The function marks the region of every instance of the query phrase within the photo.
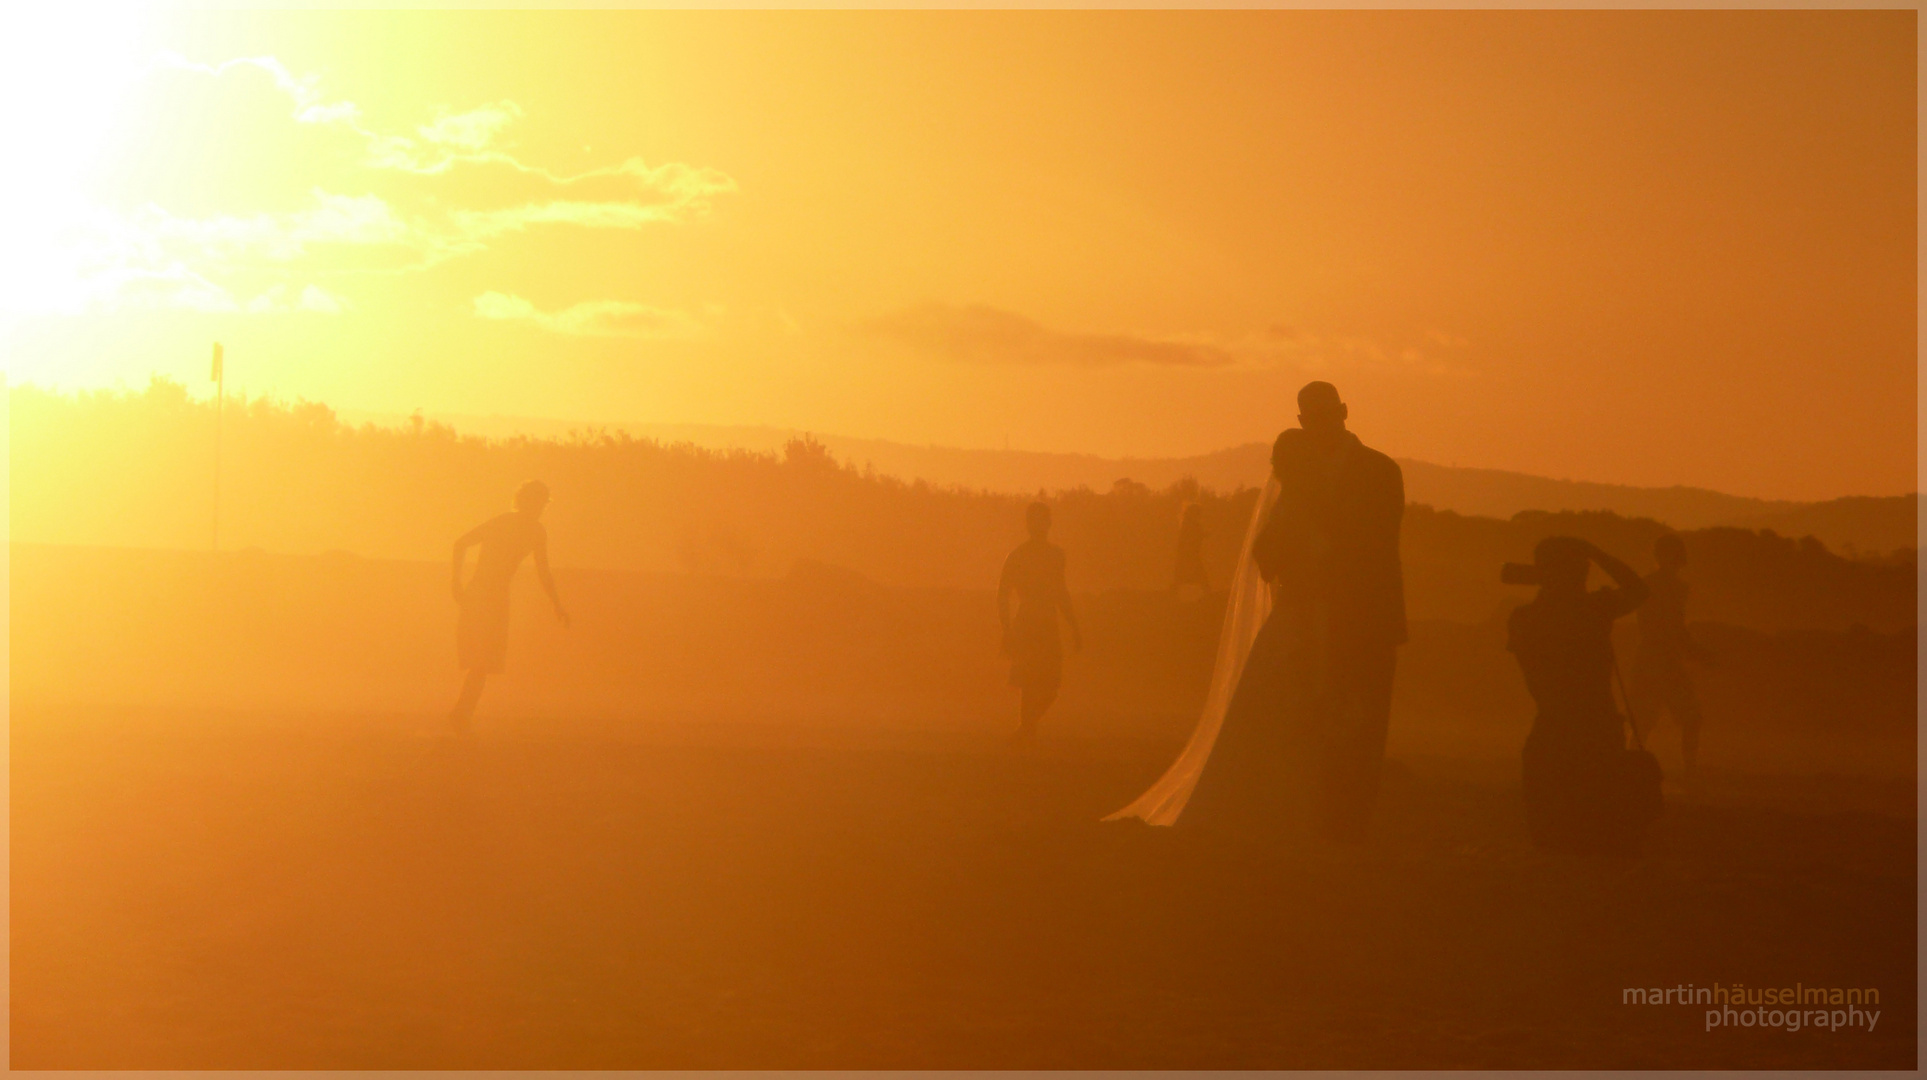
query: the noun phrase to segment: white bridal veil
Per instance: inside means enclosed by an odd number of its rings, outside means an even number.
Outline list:
[[[1237,568],[1232,579],[1212,679],[1199,722],[1179,757],[1147,791],[1128,806],[1106,817],[1106,821],[1137,817],[1152,825],[1167,826],[1176,823],[1194,790],[1213,749],[1254,639],[1271,612],[1271,591],[1254,564],[1253,546],[1279,495],[1280,483],[1272,476],[1263,489],[1244,540]]]

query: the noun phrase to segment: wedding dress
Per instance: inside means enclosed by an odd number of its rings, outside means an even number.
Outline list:
[[[1235,698],[1239,697],[1248,658],[1272,615],[1273,591],[1262,575],[1254,551],[1280,497],[1281,485],[1274,475],[1263,489],[1244,539],[1237,568],[1232,579],[1213,674],[1200,719],[1184,749],[1164,774],[1136,800],[1103,820],[1139,818],[1154,826],[1174,825],[1185,810],[1206,771]],[[1251,704],[1252,693],[1247,689],[1245,704]]]

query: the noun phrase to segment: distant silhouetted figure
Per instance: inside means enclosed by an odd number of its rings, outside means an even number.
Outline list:
[[[997,600],[1005,654],[1011,659],[1010,684],[1021,689],[1019,740],[1035,736],[1039,720],[1056,698],[1062,679],[1062,651],[1058,620],[1060,613],[1069,627],[1074,648],[1081,648],[1081,637],[1066,584],[1064,551],[1047,540],[1051,522],[1050,508],[1043,502],[1029,505],[1026,517],[1029,538],[1010,554],[1002,570]],[[1009,601],[1014,593],[1017,602],[1014,614]]]
[[[1543,848],[1584,852],[1635,850],[1658,806],[1658,779],[1639,774],[1650,756],[1628,754],[1622,719],[1613,700],[1614,659],[1611,640],[1613,622],[1637,609],[1647,596],[1647,585],[1630,567],[1585,540],[1560,536],[1540,541],[1530,566],[1508,564],[1503,578],[1511,584],[1539,584],[1536,598],[1514,610],[1508,624],[1508,647],[1515,655],[1538,710],[1521,759],[1527,822],[1535,844]],[[1606,572],[1615,586],[1588,592],[1585,581],[1593,563]]]
[[[1204,533],[1201,507],[1195,503],[1186,503],[1181,512],[1172,586],[1172,590],[1188,601],[1199,598],[1209,592],[1209,579],[1204,565],[1203,552]]]
[[[1689,785],[1695,777],[1702,714],[1687,661],[1708,662],[1711,654],[1691,640],[1686,628],[1685,605],[1690,586],[1679,575],[1687,560],[1684,543],[1678,535],[1668,533],[1655,540],[1654,553],[1659,568],[1644,579],[1650,595],[1637,611],[1639,642],[1630,675],[1633,721],[1648,731],[1655,725],[1662,710],[1670,714],[1680,728],[1682,755]]]
[[[559,599],[548,564],[546,532],[539,520],[550,498],[547,486],[532,480],[518,488],[514,500],[515,509],[487,521],[456,540],[453,549],[453,593],[459,606],[458,651],[460,666],[468,672],[460,695],[449,719],[458,734],[466,731],[489,674],[503,671],[510,609],[510,584],[523,559],[533,553],[538,580],[554,605],[556,617],[566,627],[570,620]],[[462,582],[463,566],[468,548],[480,545],[476,571],[466,585]]]

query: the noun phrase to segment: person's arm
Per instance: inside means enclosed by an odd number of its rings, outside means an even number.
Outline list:
[[[1403,578],[1401,542],[1402,519],[1406,506],[1406,497],[1402,469],[1395,460],[1388,458],[1390,481],[1387,485],[1387,495],[1381,506],[1383,537],[1387,549],[1385,557],[1389,570],[1385,595],[1392,622],[1393,640],[1402,645],[1410,640]]]
[[[537,525],[533,550],[533,559],[538,580],[552,602],[556,616],[566,629],[571,621],[560,600],[549,566],[546,542],[546,531]]]
[[[1251,556],[1260,576],[1268,585],[1281,585],[1290,568],[1287,547],[1287,534],[1290,524],[1288,520],[1289,510],[1282,496],[1274,506],[1253,541]]]
[[[1396,550],[1402,517],[1406,506],[1402,469],[1394,459],[1384,458],[1387,465],[1384,479],[1372,504],[1372,512],[1377,535],[1388,539],[1391,546]]]
[[[1586,546],[1589,557],[1611,578],[1618,587],[1619,602],[1615,605],[1617,609],[1616,616],[1629,613],[1637,609],[1648,597],[1650,589],[1642,577],[1627,564],[1588,542]]]
[[[1693,639],[1687,629],[1685,613],[1685,600],[1689,590],[1682,584],[1679,588],[1678,614],[1679,618],[1678,633],[1684,655],[1688,658],[1705,667],[1717,666],[1716,654],[1709,648]]]
[[[485,523],[460,536],[453,544],[452,573],[452,589],[455,600],[459,603],[463,600],[463,568],[467,549],[480,542],[484,531],[488,527]]]
[[[1081,632],[1075,614],[1066,581],[1064,557],[1060,551],[1057,562],[1056,585],[1059,607],[1069,628],[1074,651],[1082,651]]]

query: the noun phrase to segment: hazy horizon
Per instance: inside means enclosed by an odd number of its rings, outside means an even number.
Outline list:
[[[708,449],[744,449],[762,452],[780,451],[786,440],[806,436],[843,443],[888,445],[905,449],[972,454],[1004,454],[1092,460],[1112,464],[1187,462],[1270,443],[1268,439],[1229,443],[1190,453],[1159,455],[1108,455],[1086,450],[1050,450],[1014,445],[924,444],[806,426],[658,421],[569,419],[496,413],[487,415],[422,410],[424,421],[444,424],[463,434],[491,438],[521,436],[552,438],[587,429],[627,432],[635,437],[663,438],[667,435],[709,433],[711,442],[691,437],[687,440]],[[1498,473],[1559,483],[1623,487],[1636,490],[1686,489],[1776,504],[1798,505],[1850,498],[1887,498],[1918,494],[1917,485],[1896,491],[1845,490],[1809,499],[1783,499],[1741,491],[1697,487],[1686,483],[1632,484],[1597,477],[1559,476],[1522,469],[1498,468],[1451,461],[1430,460],[1417,455],[1399,455],[1403,458],[1449,469]],[[344,423],[397,427],[408,425],[413,413],[351,409],[334,409]],[[1261,472],[1253,477],[1252,486],[1260,486]],[[1296,425],[1289,418],[1279,429]]]

